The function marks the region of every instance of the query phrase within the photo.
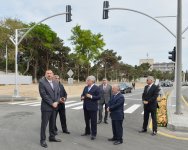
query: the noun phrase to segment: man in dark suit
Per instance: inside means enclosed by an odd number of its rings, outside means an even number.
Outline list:
[[[123,143],[123,127],[124,111],[124,100],[125,102],[124,96],[120,93],[120,89],[119,85],[113,85],[112,88],[113,95],[111,99],[108,104],[109,108],[108,106],[108,111],[110,112],[110,116],[112,121],[112,125],[113,137],[107,140],[110,141],[114,141],[114,145],[117,145]]]
[[[55,120],[55,114],[58,104],[60,101],[60,92],[58,83],[52,80],[53,78],[53,73],[51,70],[47,70],[45,74],[45,77],[40,80],[39,83],[39,92],[42,99],[41,104],[41,125],[40,142],[41,146],[47,148],[46,139],[46,133],[45,133],[48,122],[49,122],[49,141],[52,142],[61,142],[61,140],[55,138],[54,130]]]
[[[59,114],[60,120],[63,133],[70,134],[70,133],[67,128],[66,117],[65,102],[67,99],[67,93],[63,85],[62,83],[61,85],[60,79],[58,75],[54,75],[54,80],[58,82],[60,89],[60,97],[62,101],[62,103],[59,103],[58,108],[56,112],[56,120],[57,118],[58,112]],[[57,130],[56,121],[55,124],[55,129],[57,135],[58,128]]]
[[[103,115],[102,117],[103,109],[104,104],[105,106],[105,110],[104,123],[108,124],[107,120],[108,118],[108,110],[107,112],[108,103],[112,95],[112,89],[111,85],[109,85],[107,80],[108,79],[104,78],[102,84],[100,85],[99,86],[100,91],[101,95],[101,97],[99,101],[99,118],[98,123],[99,125],[102,121]]]
[[[144,91],[142,95],[142,100],[144,107],[144,119],[143,126],[141,131],[139,131],[140,133],[147,132],[148,121],[149,119],[149,114],[151,113],[152,122],[153,126],[153,130],[152,135],[156,135],[157,133],[157,121],[156,117],[157,103],[157,99],[159,91],[159,89],[154,83],[154,78],[152,76],[148,76],[147,79],[147,84],[144,89]]]
[[[99,88],[95,83],[96,80],[94,76],[88,76],[86,80],[87,86],[85,87],[81,96],[81,100],[83,100],[83,104],[84,116],[86,126],[85,129],[85,133],[81,135],[83,136],[90,135],[90,122],[91,124],[91,140],[94,140],[96,138],[97,130],[97,115],[98,105],[98,101],[100,98],[100,92]]]

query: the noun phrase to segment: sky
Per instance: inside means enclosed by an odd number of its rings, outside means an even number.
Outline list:
[[[25,23],[38,22],[45,18],[58,13],[66,12],[66,5],[71,5],[72,9],[72,22],[65,23],[65,15],[52,18],[43,22],[51,27],[52,30],[56,32],[58,36],[64,40],[65,46],[69,46],[72,50],[74,48],[69,40],[71,34],[71,30],[75,25],[80,25],[82,29],[90,29],[94,34],[101,33],[106,44],[105,49],[112,49],[117,52],[118,56],[122,56],[122,62],[132,65],[139,65],[139,59],[144,59],[148,57],[154,59],[154,62],[170,62],[168,52],[173,50],[173,48],[176,44],[176,38],[171,35],[167,30],[155,21],[141,14],[124,10],[109,10],[109,19],[105,20],[102,19],[103,0],[27,0],[5,0],[1,1],[0,10],[0,19],[8,18],[7,17],[19,19]],[[176,16],[177,12],[177,0],[109,0],[110,8],[126,8],[142,12],[152,17],[163,16]],[[183,35],[184,39],[182,41],[182,67],[184,71],[188,69],[188,30]],[[176,17],[167,17],[165,18],[159,18],[157,19],[176,35]],[[188,26],[188,0],[182,0],[182,31]]]

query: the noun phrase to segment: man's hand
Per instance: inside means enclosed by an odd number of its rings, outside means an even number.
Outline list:
[[[149,104],[147,103],[149,102],[144,100],[143,103],[145,104]]]
[[[88,98],[92,98],[92,95],[90,94],[86,94],[87,99]]]
[[[107,108],[107,112],[110,112],[109,107]]]
[[[58,104],[58,102],[54,102],[52,105],[53,108],[57,108]]]
[[[66,99],[63,97],[61,98],[60,99],[60,103],[65,103]]]
[[[81,100],[84,100],[85,98],[85,96],[83,96],[82,95]]]

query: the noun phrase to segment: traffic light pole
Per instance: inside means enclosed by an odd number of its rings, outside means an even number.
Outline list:
[[[175,70],[176,76],[175,74],[176,90],[176,112],[174,113],[178,114],[182,114],[181,109],[181,87],[182,69],[182,35],[187,29],[188,31],[188,27],[187,26],[183,32],[182,31],[182,0],[177,0],[177,33],[176,35],[171,32],[166,26],[159,21],[153,17],[149,16],[149,15],[139,11],[125,8],[109,8],[109,3],[108,1],[104,1],[103,8],[103,19],[108,19],[108,10],[125,10],[130,11],[141,14],[155,21],[161,25],[172,35],[176,38],[176,58]],[[105,15],[107,17],[104,17],[104,13]]]
[[[177,46],[176,55],[176,69],[177,73],[176,78],[176,112],[174,113],[178,114],[182,114],[181,109],[181,97],[182,99],[181,91],[181,87],[182,71],[182,0],[177,0],[177,36],[176,41],[177,39],[176,48]]]

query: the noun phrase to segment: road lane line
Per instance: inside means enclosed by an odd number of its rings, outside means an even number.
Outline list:
[[[27,101],[23,101],[21,102],[12,102],[7,104],[17,105],[15,104],[20,104],[29,103]],[[30,100],[29,102],[31,102]]]
[[[77,102],[77,103],[66,105],[65,104],[65,108],[68,108],[74,106],[83,104],[83,102]]]
[[[72,108],[70,108],[76,110],[83,109],[83,105],[80,106]]]
[[[124,111],[124,113],[132,113],[138,108],[142,105],[139,104],[135,104],[133,105]]]
[[[29,103],[28,101],[27,103],[17,104],[20,105],[24,105],[22,106],[27,105],[29,105],[32,104],[30,105],[34,104],[38,104],[42,102],[31,102]]]
[[[40,106],[41,105],[41,101],[40,104],[31,104],[27,106]],[[67,101],[69,102],[65,102],[65,104],[68,104],[76,102],[74,101]]]

